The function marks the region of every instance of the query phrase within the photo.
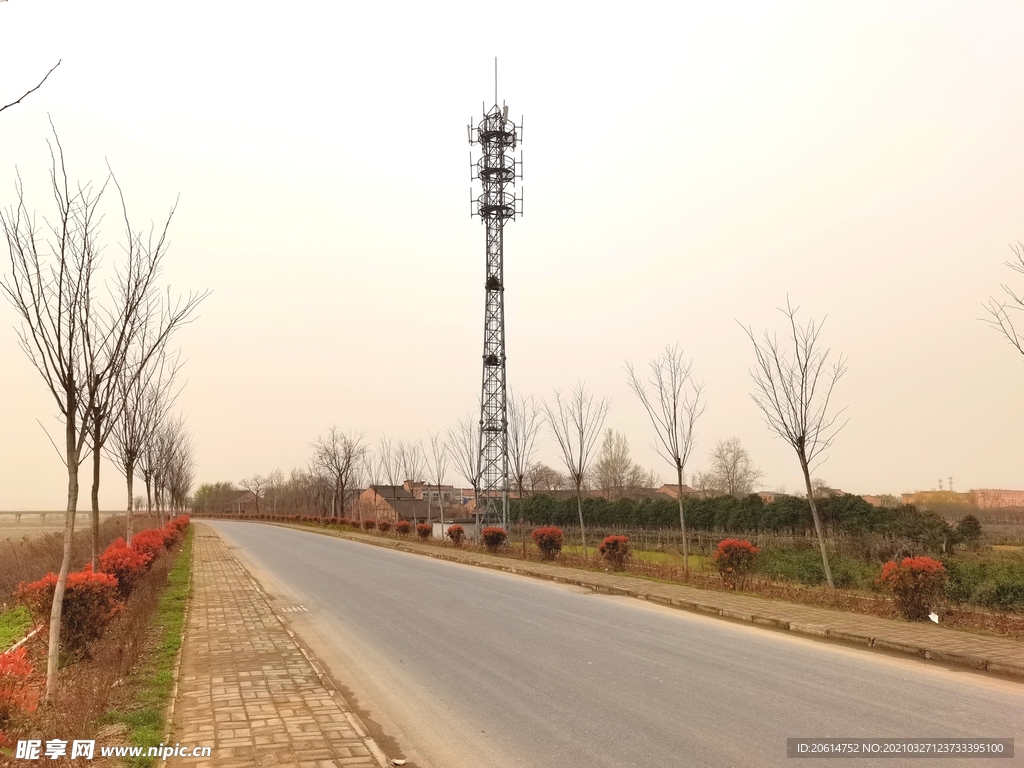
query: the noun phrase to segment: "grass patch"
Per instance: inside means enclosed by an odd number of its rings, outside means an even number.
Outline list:
[[[0,614],[0,651],[5,650],[25,636],[33,624],[28,608],[24,606],[20,606]]]
[[[631,556],[636,560],[644,562],[682,568],[684,564],[684,559],[681,553],[662,551],[632,549]],[[691,570],[701,572],[711,570],[711,557],[690,553],[689,560]],[[584,552],[582,545],[564,545],[561,550],[567,554],[578,555],[582,556]],[[596,550],[596,546],[588,547],[593,554]]]
[[[980,605],[991,610],[1006,611],[1024,611],[1024,556],[1015,552],[1003,550],[986,555],[961,555],[945,558],[944,563],[949,575],[946,593],[953,601]]]
[[[755,573],[770,579],[783,579],[807,586],[817,586],[826,582],[820,550],[811,546],[784,548],[765,548],[759,553],[755,562]],[[869,590],[874,580],[880,571],[880,565],[840,555],[833,552],[829,554],[829,562],[836,587]]]
[[[162,742],[165,728],[165,715],[174,685],[173,669],[181,647],[184,622],[184,610],[191,586],[191,570],[194,527],[189,525],[182,547],[168,576],[168,583],[160,598],[152,619],[151,628],[154,634],[156,645],[146,656],[144,663],[132,674],[128,684],[134,692],[133,701],[122,711],[111,711],[104,719],[104,723],[121,723],[129,727],[128,737],[132,745],[145,747],[154,746]],[[128,758],[125,764],[141,768],[155,765],[158,759],[150,757]]]

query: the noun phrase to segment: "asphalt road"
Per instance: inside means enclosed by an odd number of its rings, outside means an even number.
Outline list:
[[[447,768],[458,766],[704,766],[845,765],[850,759],[787,760],[786,737],[975,737],[1016,738],[1015,759],[941,759],[939,765],[1024,766],[1024,685],[920,662],[815,641],[651,605],[634,599],[595,595],[573,588],[269,525],[219,522],[213,524],[278,604],[302,603],[309,611],[287,614],[289,622],[365,711],[417,766]],[[921,759],[855,759],[854,766],[922,766]]]

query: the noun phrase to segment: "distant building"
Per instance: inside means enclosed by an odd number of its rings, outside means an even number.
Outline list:
[[[814,491],[815,498],[829,498],[849,495],[848,493],[839,489],[832,488],[825,486],[818,486]]]
[[[982,489],[972,489],[969,494],[972,498],[974,506],[985,509],[1012,507],[1024,507],[1024,490]]]
[[[437,486],[418,481],[407,481],[400,486],[382,485],[371,485],[359,494],[356,514],[366,518],[395,522],[399,520],[426,520],[428,515],[439,516],[443,505],[446,516],[469,514],[476,508],[472,489],[460,489],[450,485]]]
[[[679,486],[676,484],[664,484],[659,488],[653,492],[659,494],[675,499],[679,498]],[[703,495],[700,492],[685,484],[682,484],[682,495],[685,498]]]
[[[977,506],[973,491],[969,493],[962,493],[950,491],[918,491],[914,493],[906,493],[901,495],[902,503],[906,505],[911,505],[926,508],[938,506],[960,505],[967,506]]]

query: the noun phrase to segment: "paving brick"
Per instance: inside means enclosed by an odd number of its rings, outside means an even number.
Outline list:
[[[263,596],[217,534],[210,528],[197,523],[193,554],[193,587],[179,673],[172,739],[188,746],[212,746],[213,755],[208,759],[169,758],[169,768],[180,766],[220,768],[259,766],[324,768],[345,765],[379,765],[351,720],[351,709],[340,693],[327,688]]]

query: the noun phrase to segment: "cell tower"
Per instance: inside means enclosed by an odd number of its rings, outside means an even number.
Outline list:
[[[508,107],[497,103],[497,61],[495,67],[495,103],[489,110],[483,106],[483,119],[475,126],[467,125],[469,144],[480,144],[482,154],[476,162],[470,152],[471,177],[480,180],[483,189],[475,198],[471,189],[472,215],[478,215],[486,228],[486,261],[483,360],[480,427],[479,486],[478,511],[482,512],[484,521],[508,526],[508,473],[503,251],[503,235],[506,222],[522,214],[522,198],[515,193],[515,180],[521,177],[522,161],[514,158],[513,153],[521,140],[522,120],[519,125],[508,119]]]

